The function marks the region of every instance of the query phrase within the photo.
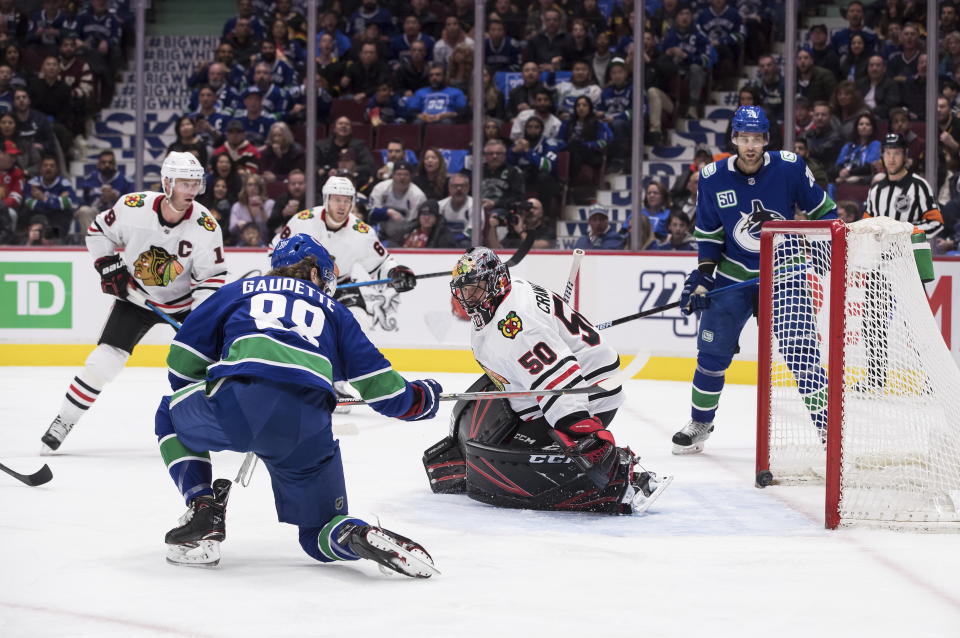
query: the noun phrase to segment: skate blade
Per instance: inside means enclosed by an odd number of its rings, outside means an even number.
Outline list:
[[[682,446],[675,444],[673,445],[672,454],[675,455],[688,455],[701,453],[705,447],[702,441],[688,446]]]
[[[431,559],[423,552],[416,550],[410,551],[401,546],[389,536],[377,530],[372,530],[366,534],[366,541],[375,548],[383,552],[396,554],[396,557],[390,559],[391,566],[380,565],[381,571],[389,569],[407,576],[418,578],[427,578],[441,573],[433,564]]]
[[[638,514],[645,513],[658,498],[663,491],[672,483],[674,477],[671,475],[658,476],[658,488],[647,497],[643,496],[642,492],[637,493],[632,504],[633,509],[633,513]],[[638,499],[644,499],[643,501],[638,503]]]
[[[166,562],[172,565],[208,568],[218,567],[221,557],[219,541],[199,541],[194,545],[167,545]]]

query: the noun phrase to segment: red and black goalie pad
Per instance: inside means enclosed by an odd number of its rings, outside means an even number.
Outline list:
[[[616,453],[606,458],[601,469],[607,473],[608,479],[604,488],[599,488],[557,445],[533,449],[514,449],[468,441],[465,450],[467,494],[473,499],[500,507],[540,510],[591,512],[614,514],[626,514],[631,510],[621,502],[628,488],[633,456],[628,450],[616,449]]]
[[[466,489],[466,465],[458,443],[453,437],[448,436],[432,446],[425,451],[422,459],[431,489],[435,493],[451,494],[456,493],[464,493]]]

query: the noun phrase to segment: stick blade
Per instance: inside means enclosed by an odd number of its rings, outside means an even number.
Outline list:
[[[14,471],[4,465],[0,464],[0,469],[18,480],[31,487],[42,485],[50,481],[53,477],[52,472],[47,464],[35,473],[28,475],[21,474]]]

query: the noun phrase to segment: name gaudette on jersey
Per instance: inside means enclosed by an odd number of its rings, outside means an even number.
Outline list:
[[[113,207],[98,214],[88,228],[86,240],[87,248],[94,260],[120,251],[125,264],[146,297],[158,307],[168,313],[182,312],[203,301],[224,284],[227,272],[224,255],[222,234],[216,221],[204,205],[193,202],[179,222],[172,224],[163,219],[160,209],[164,194],[156,192],[123,194]]]

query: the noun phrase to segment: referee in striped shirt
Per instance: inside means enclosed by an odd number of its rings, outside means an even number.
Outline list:
[[[883,139],[881,160],[885,171],[884,177],[871,186],[868,193],[864,217],[884,216],[912,224],[926,235],[928,241],[943,231],[943,219],[933,190],[928,182],[922,177],[913,173],[906,168],[907,142],[902,136],[896,133],[890,133]]]

